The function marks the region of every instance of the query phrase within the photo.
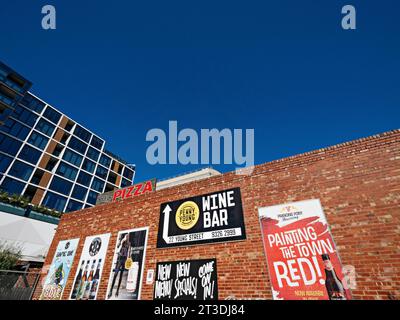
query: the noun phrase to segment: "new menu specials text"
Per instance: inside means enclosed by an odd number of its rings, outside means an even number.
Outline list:
[[[259,213],[264,245],[274,299],[305,300],[321,300],[325,299],[338,300],[351,299],[351,294],[344,283],[340,259],[319,200],[308,200],[258,209]]]
[[[242,240],[246,238],[241,197],[240,188],[235,188],[160,204],[160,219],[157,242],[157,248],[192,245],[196,244],[238,240]]]

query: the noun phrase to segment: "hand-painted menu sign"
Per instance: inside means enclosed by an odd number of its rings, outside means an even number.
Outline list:
[[[177,261],[171,262],[161,262],[157,263],[155,287],[154,288],[154,300],[218,300],[217,271],[216,259],[205,259],[203,260]]]
[[[160,219],[158,233],[157,248],[191,245],[197,244],[238,240],[246,239],[240,188],[234,188],[203,195],[170,202],[162,204],[160,208]]]
[[[156,187],[156,179],[152,179],[147,181],[130,186],[125,188],[112,191],[104,193],[98,196],[96,201],[96,205],[105,203],[109,202],[113,202],[133,197],[150,192],[155,191]]]

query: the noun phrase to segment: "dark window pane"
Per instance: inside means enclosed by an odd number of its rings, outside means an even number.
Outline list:
[[[123,172],[123,176],[129,180],[132,181],[133,177],[133,175],[134,171],[127,167],[125,167]]]
[[[63,162],[61,162],[57,169],[56,173],[62,176],[71,180],[74,180],[77,174],[77,169]]]
[[[65,212],[69,212],[76,211],[81,209],[83,205],[84,204],[73,200],[69,200],[68,204],[66,208]]]
[[[108,170],[100,166],[98,166],[96,171],[96,175],[101,178],[105,179],[107,178]]]
[[[128,186],[129,186],[133,183],[132,182],[123,178],[121,182],[121,186],[122,188]]]
[[[83,169],[91,173],[93,173],[95,168],[95,163],[87,159],[85,159],[82,166]]]
[[[27,108],[37,112],[37,113],[41,113],[45,105],[45,104],[37,99],[31,95],[30,94],[26,94],[22,100],[21,103],[22,104],[27,107]]]
[[[75,186],[72,193],[72,197],[80,200],[84,200],[86,196],[88,190],[85,188],[78,185],[75,185]]]
[[[42,205],[56,210],[59,211],[63,211],[67,200],[66,198],[59,195],[55,194],[51,192],[47,192],[47,193],[42,203]]]
[[[88,195],[87,202],[94,205],[96,202],[96,198],[97,200],[98,193],[96,193],[92,191],[90,191]]]
[[[74,165],[79,167],[82,161],[83,157],[76,153],[68,149],[67,148],[63,156],[63,159],[70,163],[74,164]]]
[[[97,161],[99,157],[99,153],[100,155],[99,151],[98,151],[91,147],[90,146],[88,152],[87,150],[87,154],[86,156],[93,160],[97,162]]]
[[[74,131],[74,135],[75,135],[81,139],[87,142],[89,142],[91,137],[91,133],[85,129],[78,125],[77,124]]]
[[[91,145],[100,150],[101,150],[104,143],[104,141],[99,138],[95,136],[94,135],[91,141]]]
[[[18,158],[19,158],[28,162],[34,165],[36,165],[42,153],[36,149],[33,148],[27,145],[25,145],[22,149],[18,156]]]
[[[25,140],[30,130],[31,129],[11,118],[7,118],[7,119],[2,127],[1,125],[1,130],[8,133],[13,136],[18,138],[22,140]]]
[[[92,176],[86,173],[81,171],[78,176],[77,182],[88,187],[90,186],[90,184]]]
[[[19,181],[6,177],[8,178],[5,178],[1,186],[1,189],[5,191],[9,194],[21,194],[23,189],[25,186],[25,184]]]
[[[57,124],[61,116],[61,114],[52,108],[48,106],[45,111],[43,115],[45,118],[56,124]]]
[[[50,185],[50,189],[56,191],[65,195],[68,196],[72,188],[72,183],[64,179],[54,176],[52,181]]]
[[[7,170],[12,160],[12,158],[2,154],[0,154],[0,172],[3,173]]]
[[[100,159],[99,163],[101,164],[107,168],[109,168],[111,162],[111,158],[110,158],[107,156],[103,154],[102,155],[100,158]]]
[[[0,133],[0,151],[2,151],[12,156],[15,156],[20,148],[22,144],[23,143],[19,141],[8,136],[4,134]]]
[[[82,154],[84,154],[86,151],[87,145],[81,141],[74,137],[71,137],[70,141],[69,142],[68,146],[76,151],[77,151]]]
[[[29,180],[30,176],[33,171],[34,167],[31,166],[19,161],[15,161],[10,170],[8,173],[9,174],[13,176],[21,179],[27,181]]]
[[[104,186],[104,182],[97,178],[94,178],[92,184],[91,188],[94,190],[101,192],[103,192]]]
[[[15,108],[15,110],[12,114],[13,117],[22,122],[27,124],[28,126],[33,127],[33,126],[35,123],[38,116],[33,113],[25,108],[19,105]]]
[[[28,142],[37,147],[43,150],[47,144],[48,140],[46,137],[36,132],[32,132],[28,140]]]
[[[53,125],[49,122],[43,119],[40,119],[35,128],[39,131],[47,135],[48,136],[52,136],[53,132],[54,132],[55,126]]]

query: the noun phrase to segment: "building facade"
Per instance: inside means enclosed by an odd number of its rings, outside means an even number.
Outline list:
[[[129,271],[121,268],[122,284],[119,293],[133,299],[176,298],[175,292],[171,293],[176,284],[183,288],[178,296],[182,297],[183,292],[197,292],[183,285],[197,283],[197,290],[204,284],[206,289],[193,298],[202,299],[204,293],[214,292],[213,299],[271,299],[276,297],[276,271],[282,271],[283,266],[291,266],[291,272],[281,273],[282,285],[296,294],[298,299],[327,299],[324,283],[328,276],[324,268],[328,249],[330,257],[339,256],[343,269],[336,263],[335,270],[344,284],[344,267],[351,271],[355,281],[348,283],[351,293],[346,298],[359,299],[400,299],[400,231],[400,129],[388,132],[255,166],[250,175],[238,175],[233,172],[221,174],[110,203],[104,204],[62,216],[45,262],[47,268],[43,270],[43,279],[52,275],[48,270],[62,244],[75,242],[76,248],[71,269],[58,298],[67,299],[73,294],[84,258],[101,259],[102,274],[99,281],[96,299],[114,299],[117,288],[114,284],[118,249],[127,241],[132,261]],[[301,261],[283,250],[284,242],[266,252],[265,239],[273,240],[280,232],[270,232],[263,228],[264,222],[259,210],[284,205],[283,218],[294,219],[302,214],[314,214],[313,208],[304,210],[296,204],[308,201],[320,204],[326,219],[313,227],[328,227],[328,232],[319,232],[317,239],[312,233],[302,249],[309,248],[309,254],[305,253]],[[208,233],[202,232],[195,234],[203,224],[200,210],[209,204],[207,193],[220,201],[212,213],[216,217],[214,229],[229,229],[215,232],[213,237],[232,235],[232,230],[239,230],[233,241],[226,238],[189,244],[190,240],[202,241]],[[87,254],[90,243],[99,244],[99,238],[103,242],[102,252],[93,257]],[[315,266],[320,266],[320,273],[299,272]],[[218,224],[223,221],[225,209],[229,212],[227,226]],[[43,291],[41,280],[34,297],[38,299]],[[179,278],[175,272],[178,264],[184,270]],[[233,198],[223,197],[227,190],[236,194]],[[231,221],[231,215],[244,217],[241,221]],[[310,220],[298,230],[310,229]],[[296,232],[286,225],[285,234]],[[228,206],[232,199],[238,207]],[[198,274],[204,275],[205,280],[198,280]],[[276,270],[269,263],[278,262]],[[126,281],[131,276],[138,281]],[[326,247],[318,247],[328,243],[333,245]],[[199,206],[193,210],[193,201]],[[308,233],[295,233],[307,237]],[[302,280],[304,285],[295,286]]]
[[[39,98],[29,92],[31,83],[7,66],[0,62],[0,189],[10,194],[18,194],[27,197],[32,204],[45,206],[61,212],[68,212],[90,207],[96,203],[97,195],[109,191],[133,184],[135,172],[135,166],[128,163],[105,149],[105,143],[103,139]]]

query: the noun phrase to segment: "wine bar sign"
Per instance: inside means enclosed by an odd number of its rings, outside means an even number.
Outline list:
[[[160,219],[158,231],[157,248],[161,248],[217,242],[238,240],[242,240],[246,238],[241,197],[240,188],[235,188],[216,192],[170,202],[163,203],[160,208]]]
[[[286,299],[291,300],[344,300],[351,299],[351,294],[347,287],[343,277],[341,262],[326,219],[319,200],[315,199],[268,207],[259,208],[259,213],[264,245],[272,288],[273,298],[280,300]]]
[[[194,260],[167,262],[161,262],[157,263],[156,276],[156,280],[154,288],[154,300],[218,300],[217,271],[216,259],[204,259],[202,260]]]

